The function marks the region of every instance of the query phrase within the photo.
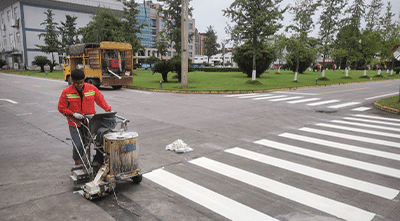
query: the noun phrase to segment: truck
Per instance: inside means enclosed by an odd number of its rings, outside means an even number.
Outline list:
[[[105,41],[98,43],[87,43],[71,45],[69,49],[69,56],[65,58],[63,68],[64,80],[71,86],[71,71],[78,69],[82,69],[86,75],[85,82],[95,85],[96,87],[105,86],[111,86],[115,89],[120,89],[122,86],[132,84],[133,80],[133,54],[132,47],[129,43],[113,42],[106,42]]]

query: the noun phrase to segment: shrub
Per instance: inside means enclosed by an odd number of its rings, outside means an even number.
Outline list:
[[[247,74],[248,77],[252,77],[253,63],[253,47],[252,42],[249,41],[242,45],[238,47],[236,47],[233,53],[233,57],[234,61],[238,64],[238,66],[243,73]],[[256,77],[258,77],[262,74],[267,70],[269,66],[277,57],[275,49],[267,46],[266,44],[260,42],[257,46],[256,65]]]
[[[162,60],[158,62],[157,62],[155,66],[154,66],[152,70],[153,70],[153,74],[156,73],[160,73],[162,76],[163,82],[168,82],[168,73],[175,70],[174,69],[174,68],[171,61],[169,60]]]
[[[400,67],[397,67],[393,69],[396,73],[396,74],[400,74]]]
[[[310,50],[304,49],[306,50],[301,50],[300,53],[294,52],[290,54],[287,58],[287,62],[289,65],[291,71],[296,72],[297,64],[297,57],[299,54],[299,63],[298,72],[301,73],[302,73],[307,70],[307,68],[311,65],[314,60],[314,56],[312,51]]]
[[[40,67],[41,68],[41,72],[45,72],[44,66],[46,65],[50,65],[53,63],[45,56],[35,56],[34,59],[34,61],[32,61],[32,65],[35,65]]]
[[[240,69],[238,68],[222,67],[205,67],[201,68],[196,68],[197,71],[212,72],[240,72]]]
[[[7,64],[7,62],[5,60],[1,59],[0,60],[0,68],[1,68]]]

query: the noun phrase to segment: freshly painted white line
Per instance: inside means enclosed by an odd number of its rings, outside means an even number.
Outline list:
[[[349,125],[360,126],[364,127],[380,129],[394,131],[400,132],[400,128],[396,128],[383,126],[368,124],[359,123],[347,121],[337,120],[333,120],[330,122],[335,123],[347,124]]]
[[[336,105],[328,106],[328,108],[339,108],[355,105],[360,104],[360,102],[347,102],[349,103],[345,103]]]
[[[301,96],[297,96],[293,97],[281,98],[270,100],[268,101],[274,101],[272,102],[279,101],[283,101],[297,99],[304,98]]]
[[[287,97],[287,95],[279,95],[275,96],[265,97],[257,98],[253,98],[253,100],[258,100],[271,99],[276,98]]]
[[[9,102],[13,104],[18,104],[18,102],[8,99],[0,99],[1,100]]]
[[[366,98],[364,99],[367,100],[368,100],[377,98],[390,96],[394,95],[399,94],[399,92],[395,92],[395,93],[380,95],[381,96],[377,96]]]
[[[188,199],[194,202],[231,220],[235,220],[239,221],[244,220],[252,221],[257,220],[278,221],[276,219],[235,201],[215,192],[194,183],[168,172],[161,169],[159,169],[143,175],[146,178]]]
[[[17,116],[23,116],[32,115],[32,113],[20,113],[22,114],[17,114]]]
[[[320,98],[307,98],[309,99],[305,99],[293,101],[285,102],[288,103],[293,104],[306,102],[320,100]]]
[[[284,134],[279,134],[279,136],[287,138],[315,144],[344,150],[364,154],[380,157],[397,161],[400,161],[400,155],[398,154],[383,151],[366,148],[361,147],[353,145],[350,145],[342,143],[329,141],[321,139],[304,136],[290,133],[282,133]]]
[[[58,110],[50,110],[52,111],[48,111],[48,113],[59,112]]]
[[[400,148],[400,142],[394,142],[383,140],[365,137],[358,136],[345,134],[343,133],[332,132],[324,130],[315,129],[311,128],[303,127],[304,128],[300,128],[299,130],[323,135],[330,136],[347,139],[353,140],[370,143],[381,145],[389,146],[391,147]]]
[[[196,159],[188,162],[228,177],[245,183],[269,192],[307,206],[346,220],[353,221],[362,221],[371,220],[374,218],[375,214],[325,197],[312,193],[303,190],[262,176],[234,167],[203,157]]]
[[[377,135],[382,136],[397,138],[400,138],[400,135],[391,133],[383,132],[372,130],[367,130],[358,128],[342,126],[330,124],[322,123],[318,123],[314,125],[318,126],[332,128],[337,129],[350,131],[362,133]]]
[[[280,143],[264,139],[254,142],[254,143],[266,146],[272,148],[305,156],[325,161],[343,165],[345,166],[357,168],[363,170],[385,175],[396,178],[400,178],[400,170],[384,166],[374,164],[366,162],[360,161],[338,156],[333,155],[311,150],[305,149],[290,145]]]
[[[310,106],[315,106],[327,104],[332,103],[338,102],[341,100],[326,100],[328,101],[323,101],[314,103],[306,104]]]
[[[147,94],[151,94],[153,93],[148,91],[136,90],[128,89],[123,91],[128,91],[132,93],[136,93]]]
[[[363,181],[344,176],[318,169],[291,162],[246,150],[241,148],[235,147],[235,148],[224,150],[226,152],[265,164],[270,165],[294,172],[317,179],[321,180],[353,189],[364,192],[391,200],[396,197],[399,193],[399,191],[394,189]]]
[[[357,108],[352,109],[352,111],[361,111],[359,112],[369,110],[373,108],[365,107],[359,107]]]
[[[400,119],[389,118],[383,117],[373,116],[369,115],[357,114],[353,116],[360,117],[374,119],[382,120],[391,121],[400,122]]]
[[[247,96],[256,95],[256,93],[251,93],[247,94],[238,94],[224,95],[224,97],[236,97]]]
[[[258,95],[244,96],[237,97],[241,99],[246,98],[247,99],[248,98],[263,97],[271,96],[273,94],[258,94]]]
[[[319,94],[311,93],[305,93],[291,92],[279,91],[275,91],[277,92],[273,92],[276,93],[290,94],[305,95],[311,95],[315,96]]]
[[[349,117],[344,117],[343,119],[347,120],[351,120],[364,122],[373,123],[388,125],[395,126],[399,126],[400,128],[400,124],[396,123],[388,122],[379,121],[366,119],[357,118]]]

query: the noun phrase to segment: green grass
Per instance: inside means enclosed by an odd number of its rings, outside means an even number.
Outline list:
[[[382,99],[376,102],[378,103],[378,104],[390,107],[395,109],[399,109],[400,111],[400,107],[399,96],[393,96],[393,97]]]
[[[188,78],[188,88],[183,89],[180,82],[179,83],[175,73],[169,73],[168,78],[169,82],[163,82],[162,86],[162,90],[204,91],[246,91],[269,90],[288,88],[294,88],[312,86],[316,86],[316,78],[318,78],[318,85],[327,85],[348,83],[357,82],[370,82],[370,76],[373,76],[373,80],[379,80],[400,79],[400,75],[392,75],[382,72],[380,77],[376,77],[376,71],[367,71],[367,77],[363,78],[363,71],[350,71],[346,78],[344,70],[337,71],[329,70],[325,71],[325,79],[321,79],[323,74],[320,72],[307,71],[302,74],[298,74],[297,82],[293,82],[294,76],[294,72],[281,70],[280,74],[276,74],[276,70],[270,70],[263,74],[254,82],[244,74],[240,72],[202,72],[200,71],[190,72]],[[160,80],[162,80],[161,74],[138,69],[134,71],[133,84],[129,86],[136,88],[155,89],[160,89]],[[43,77],[58,79],[63,79],[63,75],[62,71],[53,71],[51,74],[48,70],[46,74],[39,71],[10,71],[4,70],[1,72],[9,73]]]
[[[294,74],[292,71],[282,71],[277,75],[275,70],[270,70],[257,78],[258,83],[249,83],[250,78],[240,72],[202,72],[198,71],[188,73],[188,88],[184,89],[181,87],[181,83],[175,78],[176,74],[172,73],[169,73],[168,78],[169,82],[164,82],[162,85],[162,90],[181,90],[204,91],[244,91],[269,90],[287,88],[293,88],[311,86],[316,86],[316,78],[321,78],[322,76],[321,72],[306,71],[304,74],[298,74],[297,82],[293,82]],[[376,73],[375,71],[367,71],[367,78],[362,78],[364,71],[350,71],[348,77],[345,77],[345,73],[343,70],[339,71],[328,70],[325,73],[326,80],[320,79],[318,81],[318,85],[327,85],[348,83],[357,82],[366,82],[371,81],[369,76],[373,75],[373,80],[379,80],[400,79],[400,75],[393,75],[382,73],[380,77],[375,77]],[[148,71],[139,71],[137,70],[133,79],[133,84],[130,86],[137,88],[160,89],[161,74],[157,73],[153,74]]]
[[[35,71],[13,70],[1,70],[0,72],[7,73],[18,74],[31,76],[35,76],[48,78],[59,79],[64,79],[63,71],[59,70],[54,70],[53,72],[47,71],[47,75],[46,76],[46,72]]]

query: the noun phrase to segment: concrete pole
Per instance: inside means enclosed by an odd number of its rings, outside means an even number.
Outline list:
[[[182,60],[181,65],[181,82],[182,88],[187,88],[188,86],[188,0],[182,0],[182,6],[181,27],[181,56]]]

